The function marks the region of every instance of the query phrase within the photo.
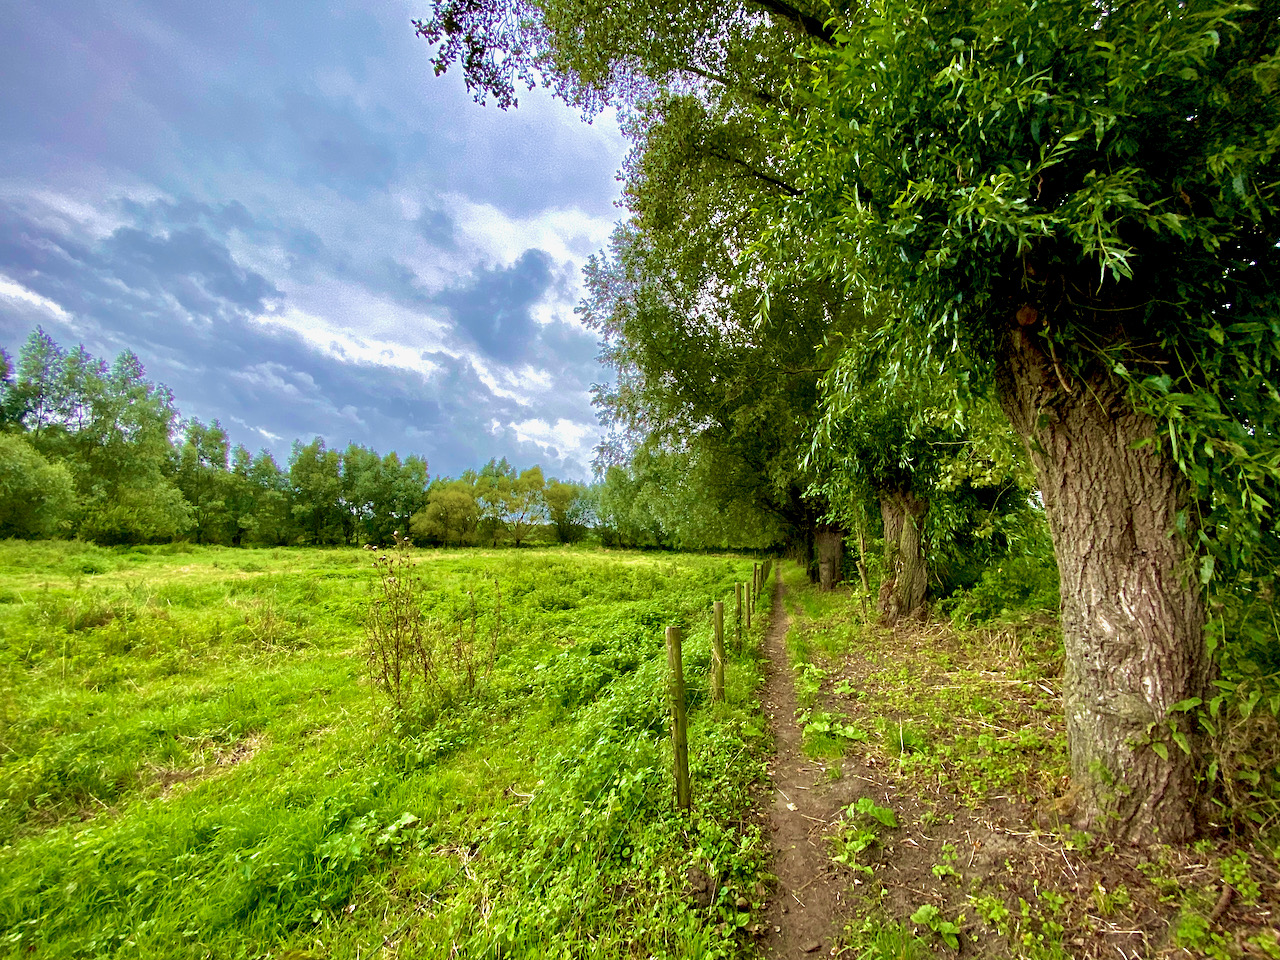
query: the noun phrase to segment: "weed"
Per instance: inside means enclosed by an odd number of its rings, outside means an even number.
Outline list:
[[[942,845],[941,856],[941,862],[933,865],[931,871],[935,877],[940,880],[948,877],[959,878],[959,874],[954,865],[958,856],[956,848],[954,844],[947,842]]]
[[[892,810],[878,805],[870,797],[862,797],[843,810],[845,818],[833,842],[834,852],[832,860],[849,868],[869,875],[873,873],[871,867],[859,861],[860,855],[879,844],[881,830],[885,828],[894,829],[898,828],[898,821]]]
[[[921,726],[905,721],[882,718],[879,723],[879,733],[882,740],[890,751],[897,753],[900,757],[909,754],[923,754],[929,751],[930,742],[928,734]]]
[[[930,944],[917,936],[905,924],[885,919],[876,913],[864,917],[857,925],[851,924],[845,931],[845,943],[847,948],[857,960],[930,960],[934,955]]]
[[[1095,882],[1094,888],[1091,894],[1091,900],[1101,916],[1108,917],[1129,906],[1131,902],[1131,895],[1128,887],[1122,884],[1109,891],[1099,882]]]
[[[395,545],[374,559],[378,593],[371,602],[366,623],[367,655],[375,686],[387,696],[399,721],[406,719],[411,704],[414,712],[429,714],[443,703],[476,693],[477,684],[491,673],[496,658],[502,624],[502,595],[495,579],[493,606],[484,629],[480,625],[481,617],[474,590],[466,590],[464,606],[454,611],[451,622],[427,618],[423,612],[426,588],[412,555],[412,543],[395,533]]]
[[[926,927],[948,946],[955,951],[959,949],[960,926],[955,922],[945,919],[938,907],[931,904],[927,904],[918,908],[911,916],[912,923]],[[962,913],[958,919],[961,924],[965,920]]]
[[[1222,858],[1218,865],[1223,882],[1232,886],[1246,904],[1256,903],[1261,893],[1261,884],[1252,874],[1248,852],[1242,850]]]

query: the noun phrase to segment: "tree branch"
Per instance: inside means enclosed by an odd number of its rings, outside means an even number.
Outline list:
[[[738,157],[713,149],[708,149],[708,155],[712,156],[725,161],[739,165],[755,177],[778,188],[792,197],[798,197],[802,195],[801,191],[793,186],[765,172],[760,170]]]
[[[756,5],[766,10],[774,16],[788,21],[799,28],[804,34],[829,46],[836,47],[835,35],[823,21],[798,9],[782,0],[750,0]]]

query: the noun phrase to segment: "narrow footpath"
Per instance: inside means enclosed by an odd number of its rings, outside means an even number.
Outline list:
[[[849,784],[827,779],[824,764],[807,759],[802,750],[802,729],[796,721],[797,698],[785,644],[790,619],[783,604],[786,592],[780,574],[774,580],[772,618],[763,649],[766,657],[763,702],[777,748],[769,766],[773,794],[768,813],[774,856],[772,870],[779,882],[765,914],[767,926],[763,942],[766,957],[791,959],[829,955],[843,927],[850,879],[832,863],[829,835],[836,828],[841,806],[848,803]]]

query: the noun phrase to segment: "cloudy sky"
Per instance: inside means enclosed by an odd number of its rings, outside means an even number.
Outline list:
[[[574,318],[583,261],[604,245],[614,220],[624,142],[608,117],[585,125],[576,113],[535,92],[509,113],[473,104],[457,76],[433,77],[426,43],[415,36],[409,19],[427,14],[427,2],[110,0],[18,0],[0,5],[0,344],[13,356],[38,325],[67,347],[81,342],[97,357],[134,349],[152,378],[171,386],[183,415],[221,421],[235,441],[285,457],[295,437],[426,455],[433,474],[454,474],[504,454],[520,467],[540,462],[550,475],[586,477],[598,432],[588,388],[606,375],[595,361],[596,343]]]

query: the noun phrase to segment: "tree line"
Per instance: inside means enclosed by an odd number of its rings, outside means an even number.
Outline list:
[[[222,425],[180,416],[170,389],[149,381],[136,355],[124,351],[110,365],[79,346],[66,351],[40,328],[30,335],[15,361],[0,350],[0,538],[78,537],[106,545],[158,543],[180,539],[233,546],[309,544],[386,544],[398,533],[428,545],[522,545],[533,539],[572,544],[588,537],[619,547],[666,545],[620,506],[628,492],[618,481],[591,484],[545,477],[539,465],[519,472],[503,458],[455,478],[429,475],[427,459],[418,455],[381,454],[355,442],[340,450],[327,447],[322,438],[295,442],[283,466],[266,448],[252,454],[243,444],[232,445]]]
[[[520,86],[541,83],[587,114],[615,108],[633,145],[624,168],[626,219],[588,270],[583,316],[599,331],[616,376],[596,397],[613,430],[601,462],[661,491],[677,513],[691,499],[683,479],[696,476],[702,497],[753,517],[752,530],[774,529],[822,575],[847,542],[866,565],[868,542],[883,544],[882,610],[888,619],[918,613],[943,578],[1027,542],[1042,517],[1059,573],[1066,663],[1065,708],[1079,824],[1120,839],[1180,841],[1205,828],[1212,800],[1245,795],[1222,777],[1218,739],[1228,713],[1247,726],[1261,702],[1280,715],[1280,639],[1269,611],[1280,552],[1272,511],[1280,490],[1280,2],[993,0],[979,4],[902,0],[852,4],[814,0],[645,0],[435,0],[416,31],[431,44],[436,73],[458,68],[478,100],[514,107]],[[1279,769],[1250,782],[1280,784]]]

